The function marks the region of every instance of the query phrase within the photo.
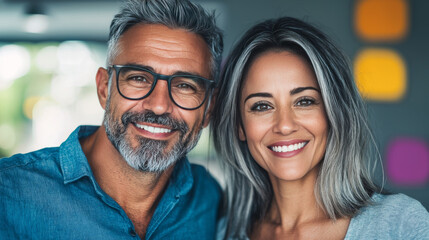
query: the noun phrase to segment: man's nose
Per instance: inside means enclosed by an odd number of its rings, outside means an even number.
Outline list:
[[[167,81],[158,80],[153,90],[150,95],[142,100],[143,108],[149,110],[150,110],[157,115],[161,115],[167,113],[171,113],[173,109],[174,104],[170,98],[168,89],[168,85]]]

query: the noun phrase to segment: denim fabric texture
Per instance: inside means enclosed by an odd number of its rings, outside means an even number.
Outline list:
[[[99,127],[93,126],[79,126],[60,147],[43,149],[25,154],[18,154],[8,158],[0,159],[0,239],[74,239],[141,239],[135,233],[133,224],[124,211],[118,204],[100,188],[95,179],[79,142],[79,138],[85,137],[93,133]],[[145,240],[166,239],[214,239],[216,230],[216,220],[220,197],[220,188],[218,184],[203,167],[192,164],[185,157],[177,163],[164,193],[156,209],[147,229]]]

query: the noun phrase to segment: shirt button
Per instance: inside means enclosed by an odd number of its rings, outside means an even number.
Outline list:
[[[137,235],[133,228],[129,228],[129,231],[128,231],[130,235],[130,236],[134,237],[138,236]]]

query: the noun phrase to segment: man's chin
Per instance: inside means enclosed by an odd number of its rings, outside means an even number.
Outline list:
[[[144,173],[161,173],[165,171],[174,165],[180,158],[161,159],[163,160],[161,161],[141,161],[141,159],[133,159],[125,158],[125,160],[131,168]]]
[[[170,147],[166,146],[169,142],[143,138],[139,139],[139,144],[138,149],[128,147],[131,145],[123,143],[119,147],[119,151],[128,165],[137,170],[145,172],[161,172],[166,170],[181,158],[184,156],[183,147],[177,144]]]

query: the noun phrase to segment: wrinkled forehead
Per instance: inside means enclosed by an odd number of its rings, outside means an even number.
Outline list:
[[[153,67],[156,72],[165,72],[162,74],[169,74],[166,69],[156,69],[165,67],[172,71],[175,70],[196,72],[206,78],[210,78],[211,63],[210,65],[211,55],[208,46],[202,37],[194,33],[181,29],[174,29],[158,24],[138,24],[127,30],[120,38],[118,44],[118,52],[113,60],[115,64],[120,64],[139,63]]]

